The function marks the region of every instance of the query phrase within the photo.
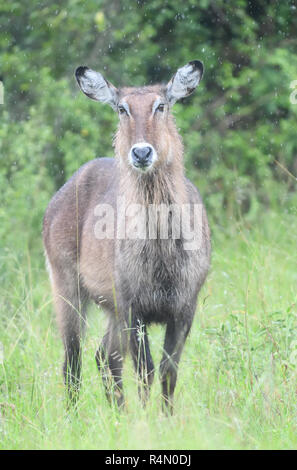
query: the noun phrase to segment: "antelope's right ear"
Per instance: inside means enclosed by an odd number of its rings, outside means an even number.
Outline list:
[[[190,62],[184,66],[178,69],[176,73],[172,78],[167,85],[166,90],[166,96],[170,105],[173,105],[177,101],[182,98],[184,98],[192,93],[199,84],[200,80],[202,79],[204,67],[202,62],[198,60],[195,60]]]
[[[90,98],[94,100],[104,102],[102,103],[107,103],[115,110],[117,109],[118,97],[118,90],[110,83],[98,72],[94,71],[86,66],[81,66],[76,69],[75,73],[76,79],[81,90]]]

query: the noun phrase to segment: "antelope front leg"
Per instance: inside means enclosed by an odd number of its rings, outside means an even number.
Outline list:
[[[109,323],[108,329],[96,353],[95,358],[99,372],[101,372],[106,393],[106,395],[110,403],[115,400],[119,408],[124,407],[124,400],[122,378],[123,360],[126,353],[127,345],[127,330],[126,325],[111,320]]]
[[[160,365],[160,375],[162,388],[163,402],[163,410],[172,414],[173,412],[173,397],[177,379],[177,372],[178,366],[184,345],[192,324],[193,316],[192,314],[191,317],[186,320],[183,318],[177,319],[172,319],[167,325],[162,359]]]
[[[149,396],[150,388],[153,382],[154,374],[154,366],[150,351],[148,337],[146,327],[140,320],[134,319],[131,330],[130,337],[130,341],[131,353],[135,369],[138,375],[139,380],[138,393],[143,405],[145,406]]]

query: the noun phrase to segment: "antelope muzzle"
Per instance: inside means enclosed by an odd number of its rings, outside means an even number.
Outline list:
[[[147,171],[152,167],[154,163],[157,158],[156,152],[152,145],[145,143],[138,143],[133,146],[130,151],[129,159],[132,166],[137,169],[141,171]]]

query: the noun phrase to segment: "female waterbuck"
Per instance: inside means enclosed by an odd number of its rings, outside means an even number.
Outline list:
[[[101,158],[89,162],[80,168],[52,199],[44,217],[44,242],[59,325],[65,349],[64,377],[70,398],[74,399],[79,386],[81,363],[81,339],[86,319],[86,309],[90,299],[100,304],[109,316],[108,329],[96,353],[96,359],[109,399],[115,398],[119,406],[123,405],[122,369],[124,354],[130,349],[139,379],[140,396],[145,402],[153,380],[154,370],[146,328],[152,322],[166,324],[165,342],[160,368],[164,407],[171,411],[179,360],[193,320],[199,291],[206,277],[210,262],[210,236],[206,214],[199,192],[184,175],[182,142],[170,111],[176,101],[192,93],[202,79],[203,67],[201,61],[193,61],[178,70],[167,85],[117,89],[100,74],[86,67],[76,69],[76,78],[80,88],[89,98],[109,104],[119,115],[119,124],[115,139],[115,159]]]

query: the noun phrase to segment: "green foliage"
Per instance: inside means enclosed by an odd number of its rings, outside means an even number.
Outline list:
[[[228,228],[227,234],[217,231],[213,241],[214,249],[211,272],[200,296],[199,308],[180,363],[176,394],[175,415],[170,419],[161,413],[161,388],[157,370],[150,400],[145,410],[141,407],[137,391],[137,382],[129,356],[124,364],[124,385],[127,401],[127,412],[119,413],[107,403],[102,382],[97,371],[94,355],[107,326],[103,314],[96,308],[88,314],[86,336],[83,346],[83,383],[77,413],[66,411],[62,373],[63,349],[52,314],[52,299],[48,286],[47,274],[39,262],[29,251],[21,263],[19,256],[9,251],[0,261],[5,262],[6,270],[0,269],[0,310],[6,313],[0,316],[0,417],[0,449],[243,449],[295,449],[297,445],[296,383],[297,377],[297,351],[296,332],[297,324],[296,269],[297,255],[295,247],[297,242],[296,217],[286,214],[281,216],[271,212],[262,218],[262,224],[252,231],[246,222]],[[160,363],[165,332],[162,327],[153,326],[149,329],[151,348],[156,369]]]
[[[296,7],[293,1],[245,0],[233,1],[215,0],[180,0],[98,1],[0,0],[0,79],[4,81],[5,103],[0,107],[0,448],[246,448],[296,448],[296,440],[296,245],[297,105],[290,102],[290,85],[297,77]],[[72,73],[78,65],[87,65],[102,72],[116,86],[166,82],[178,68],[193,59],[203,60],[206,73],[196,94],[175,105],[174,113],[185,144],[185,162],[188,175],[202,192],[212,224],[214,253],[211,273],[201,295],[200,320],[195,322],[182,362],[176,396],[177,404],[176,415],[169,421],[159,412],[160,392],[157,379],[149,407],[144,411],[139,406],[134,375],[128,365],[125,379],[129,412],[120,416],[106,404],[93,359],[98,341],[98,331],[103,334],[101,316],[89,316],[89,335],[84,347],[84,383],[77,416],[66,415],[61,375],[62,347],[53,324],[51,297],[42,254],[41,234],[43,213],[53,193],[85,162],[98,156],[113,156],[112,137],[116,129],[117,117],[109,107],[87,100],[78,90]],[[152,349],[159,359],[163,340],[161,329],[152,330]]]
[[[292,2],[247,1],[229,2],[164,0],[118,2],[114,0],[80,2],[69,0],[62,3],[46,1],[16,1],[0,3],[0,74],[5,84],[5,104],[0,106],[1,119],[0,140],[1,216],[0,231],[1,241],[18,243],[25,226],[30,228],[25,235],[28,242],[40,234],[42,214],[50,197],[81,164],[97,156],[112,156],[112,136],[115,131],[117,118],[109,107],[86,100],[78,91],[73,75],[76,66],[86,64],[105,73],[116,85],[137,85],[168,80],[177,68],[193,58],[203,59],[206,72],[201,85],[193,96],[176,105],[175,114],[186,148],[185,160],[188,174],[199,187],[214,218],[221,223],[226,217],[237,217],[244,214],[252,220],[265,207],[292,209],[296,203],[296,181],[281,166],[296,176],[297,168],[296,114],[297,106],[290,103],[290,84],[297,76],[296,10]]]

